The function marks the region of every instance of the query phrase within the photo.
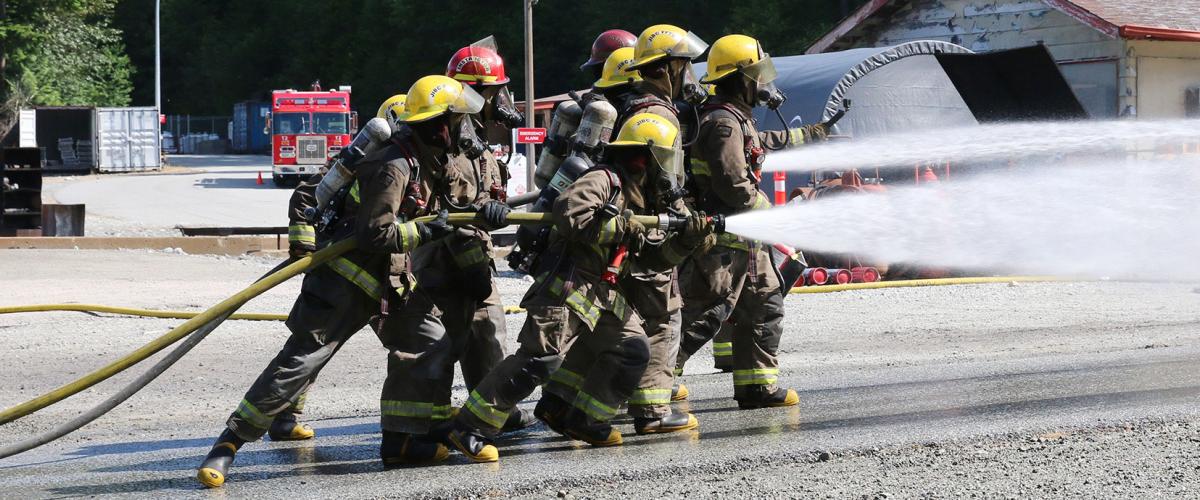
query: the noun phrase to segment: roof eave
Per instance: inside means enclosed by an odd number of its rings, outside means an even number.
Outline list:
[[[1082,7],[1070,0],[1041,0],[1046,4],[1083,23],[1113,38],[1118,38],[1120,30],[1118,26]]]
[[[1141,26],[1137,25],[1125,25],[1120,27],[1119,33],[1122,38],[1134,40],[1149,40],[1172,41],[1200,42],[1200,32],[1165,28]]]
[[[863,21],[888,4],[892,0],[871,0],[865,4],[838,24],[821,38],[812,44],[805,52],[807,54],[813,54],[822,53],[835,43],[836,41],[856,27]]]

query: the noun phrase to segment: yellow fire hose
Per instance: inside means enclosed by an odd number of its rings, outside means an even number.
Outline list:
[[[60,304],[10,307],[0,308],[0,313],[33,312],[54,310],[100,312],[166,318],[187,318],[187,321],[129,354],[89,374],[40,396],[0,412],[0,425],[7,423],[30,414],[89,388],[153,355],[198,329],[223,316],[235,319],[275,320],[285,318],[281,315],[257,314],[228,315],[253,298],[295,276],[325,263],[354,248],[357,244],[352,238],[334,244],[309,256],[301,258],[201,313],[161,311],[82,304]],[[1046,281],[1056,279],[1047,277],[983,277],[867,283],[796,288],[791,293],[820,293],[863,289],[1020,281]],[[548,223],[550,214],[517,212],[509,214],[509,222],[515,224]],[[452,224],[479,223],[476,213],[459,213],[448,216]],[[656,225],[659,221],[658,216],[636,216],[637,220],[647,225]],[[508,307],[506,313],[520,313],[522,308]],[[415,221],[426,222],[434,217],[423,217]]]
[[[1070,278],[1050,276],[1009,276],[1005,277],[972,277],[902,280],[865,283],[795,287],[790,290],[790,294],[813,294],[860,290],[937,286],[1002,283],[1019,282],[1040,282],[1065,281]],[[21,306],[0,307],[0,314],[61,311],[70,312],[90,312],[107,313],[139,317],[182,319],[193,318],[202,313],[194,312],[144,309],[90,304],[41,304]],[[237,320],[268,321],[284,321],[288,317],[284,314],[254,313],[239,313],[231,315],[228,319]],[[516,306],[505,306],[505,314],[517,314],[525,312],[523,308]]]
[[[129,354],[112,362],[105,366],[72,382],[25,402],[6,409],[0,412],[0,425],[7,423],[30,414],[82,391],[111,377],[153,355],[196,330],[237,309],[246,302],[285,281],[308,270],[323,264],[356,247],[356,241],[351,238],[336,243],[311,255],[299,259],[277,272],[272,273],[243,290],[203,312],[192,317],[180,325]],[[550,213],[512,213],[509,217],[510,222],[516,224],[543,223],[550,221]],[[479,223],[478,214],[470,213],[449,214],[449,221],[454,224]],[[646,224],[658,224],[657,216],[638,216],[639,222]],[[433,216],[414,219],[414,222],[427,222],[433,220]]]
[[[128,316],[174,319],[191,319],[203,313],[193,312],[146,309],[90,304],[66,303],[64,304],[46,304],[0,307],[0,314],[61,311],[70,312],[107,313]],[[258,313],[235,313],[227,318],[235,320],[270,321],[283,321],[288,316],[280,314]]]
[[[351,238],[332,245],[309,256],[299,259],[277,272],[270,275],[194,317],[131,353],[87,375],[40,396],[0,412],[0,425],[27,415],[84,390],[110,377],[153,355],[224,313],[235,309],[256,296],[294,276],[328,261],[355,247],[356,242]]]

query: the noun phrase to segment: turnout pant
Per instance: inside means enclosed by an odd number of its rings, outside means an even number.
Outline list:
[[[494,280],[491,284],[495,305],[501,308],[500,327],[486,329],[482,335],[475,327],[481,302],[454,290],[418,288],[396,306],[380,327],[380,338],[388,350],[387,375],[381,397],[381,426],[384,431],[423,434],[429,432],[434,425],[450,418],[454,363],[459,362],[469,388],[474,387],[502,360],[504,335],[502,309]],[[489,312],[489,324],[495,317]]]
[[[531,306],[519,335],[520,348],[491,371],[471,394],[457,418],[460,423],[492,438],[496,435],[515,406],[548,378],[563,362],[563,353],[572,342],[593,352],[596,359],[582,375],[579,389],[571,403],[597,422],[609,421],[615,415],[620,404],[629,399],[646,368],[649,356],[648,342],[639,317],[631,312],[625,320],[607,310],[602,310],[593,329],[565,306]]]
[[[727,319],[716,325],[716,332],[709,327],[715,326],[708,322],[698,326],[686,335],[682,335],[675,365],[675,376],[682,375],[685,363],[707,343],[711,340],[714,362],[714,368],[720,370],[732,370],[733,364],[733,352],[732,327]]]
[[[684,301],[683,312],[682,341],[677,367],[682,367],[683,362],[700,347],[694,340],[716,331],[727,321],[732,338],[733,374],[736,398],[762,385],[768,391],[774,391],[778,373],[777,353],[782,334],[783,298],[780,292],[780,283],[769,253],[756,244],[750,244],[747,249],[718,246],[706,254],[688,259],[680,268],[680,283]]]
[[[632,417],[649,418],[663,418],[671,413],[670,400],[671,390],[674,383],[673,365],[677,355],[681,313],[677,310],[675,313],[645,318],[642,325],[647,335],[649,344],[649,358],[647,366],[628,402],[628,412]],[[575,400],[585,380],[584,374],[588,373],[596,360],[595,353],[585,343],[577,343],[569,349],[561,366],[552,373],[543,390],[569,403]]]
[[[337,274],[327,266],[321,266],[309,272],[303,280],[301,291],[285,323],[291,334],[280,351],[251,386],[236,409],[227,420],[227,427],[245,441],[257,441],[267,430],[276,416],[286,412],[298,412],[302,409],[307,391],[321,370],[350,337],[367,325],[372,316],[378,314],[378,302],[372,299],[354,284]]]
[[[474,389],[489,371],[497,365],[504,358],[507,333],[504,307],[494,278],[490,296],[480,303],[474,314],[472,322],[472,335],[460,359],[460,366],[467,390]]]

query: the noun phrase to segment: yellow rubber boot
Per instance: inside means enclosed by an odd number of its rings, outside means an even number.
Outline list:
[[[670,400],[673,402],[677,402],[687,400],[690,393],[686,385],[680,383],[675,385],[672,389]]]
[[[498,462],[499,458],[499,453],[497,448],[493,445],[489,443],[479,434],[469,429],[460,427],[451,430],[447,437],[448,442],[460,452],[473,462],[480,463]]]
[[[215,488],[220,487],[225,483],[229,468],[232,463],[239,448],[245,441],[239,438],[231,431],[227,429],[221,435],[202,463],[197,472],[197,480],[204,486],[208,488]]]
[[[446,460],[449,455],[449,450],[445,446],[426,437],[403,433],[383,431],[380,449],[381,458],[385,466],[416,465],[437,463]]]
[[[308,425],[297,422],[295,415],[290,413],[286,413],[278,416],[272,423],[268,430],[268,434],[272,441],[288,441],[307,440],[315,437],[315,431]]]
[[[777,388],[771,392],[767,392],[764,386],[760,386],[755,390],[749,391],[749,394],[739,397],[735,396],[740,409],[751,409],[775,407],[782,407],[795,406],[800,402],[800,398],[797,392],[791,389]]]
[[[599,422],[591,420],[581,411],[573,407],[564,418],[564,432],[568,437],[585,442],[597,447],[609,447],[623,445],[623,437],[620,431],[607,422]]]

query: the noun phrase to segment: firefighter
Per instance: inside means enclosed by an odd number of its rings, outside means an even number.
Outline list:
[[[573,341],[598,353],[560,427],[568,436],[600,447],[622,444],[622,434],[609,423],[621,404],[633,395],[651,354],[638,312],[626,301],[631,294],[615,276],[604,278],[609,265],[620,275],[629,271],[612,257],[628,247],[628,261],[643,269],[662,270],[671,268],[706,241],[713,240],[711,222],[700,212],[689,217],[685,228],[655,243],[646,240],[647,228],[631,217],[665,205],[683,163],[677,149],[678,131],[668,120],[651,113],[632,117],[606,151],[606,162],[582,175],[555,200],[552,212],[556,232],[535,273],[537,279],[521,303],[528,311],[517,352],[507,357],[469,396],[446,440],[475,462],[497,461],[500,453],[491,442],[511,409],[547,378],[562,361],[563,350]]]
[[[628,31],[617,29],[611,29],[603,32],[595,39],[592,45],[589,59],[579,67],[581,71],[591,71],[591,79],[594,81],[603,79],[605,72],[605,67],[611,53],[619,48],[632,47],[636,44],[637,37]]]
[[[447,64],[446,75],[473,87],[485,100],[485,106],[478,116],[479,124],[483,129],[482,137],[490,144],[499,144],[511,146],[511,130],[524,125],[524,118],[516,109],[512,95],[507,85],[511,80],[506,76],[504,61],[497,50],[494,38],[490,36],[471,45],[462,48],[455,52]]]
[[[315,433],[309,426],[297,423],[294,415],[303,408],[306,393],[320,371],[352,335],[370,323],[377,328],[382,298],[394,293],[395,286],[409,283],[406,254],[421,245],[444,237],[453,231],[443,220],[426,223],[405,222],[395,216],[404,194],[398,187],[408,186],[409,166],[403,161],[402,146],[391,144],[357,162],[358,180],[338,204],[339,217],[333,227],[318,234],[304,210],[316,206],[315,191],[321,177],[316,176],[295,189],[289,204],[289,254],[299,258],[340,239],[357,238],[359,248],[305,274],[300,293],[285,324],[292,333],[280,351],[245,394],[198,471],[197,478],[206,487],[221,487],[237,451],[247,442],[255,441],[267,432],[273,440],[310,439]],[[397,455],[393,450],[407,446],[413,461],[437,460],[448,455],[444,446],[431,442],[385,440],[380,455],[386,460]]]
[[[731,319],[734,395],[741,409],[798,405],[799,397],[794,390],[778,387],[778,348],[782,333],[783,299],[788,290],[782,286],[768,246],[729,234],[721,234],[711,252],[689,258],[680,268],[680,283],[683,295],[683,336],[677,365],[681,370],[684,362],[727,321]],[[771,206],[765,194],[758,189],[759,176],[766,149],[774,150],[825,139],[828,131],[823,123],[780,132],[757,132],[751,111],[757,105],[782,103],[782,95],[771,83],[776,75],[772,61],[755,39],[742,35],[728,35],[718,40],[711,49],[703,82],[716,84],[716,95],[702,107],[697,138],[690,150],[690,172],[698,209],[714,213],[730,215]]]
[[[377,111],[376,117],[387,119],[390,124],[395,124],[399,114],[403,112],[407,97],[407,94],[396,94],[384,101],[380,106]]]
[[[586,106],[589,95],[602,97],[613,103],[622,104],[629,93],[633,92],[636,86],[642,79],[638,71],[631,68],[635,61],[635,50],[631,47],[622,47],[612,51],[609,57],[605,62],[600,75],[593,84],[591,89],[581,100],[581,105]]]
[[[479,135],[489,144],[498,144],[511,149],[511,130],[523,125],[523,118],[516,111],[511,93],[507,87],[510,80],[505,73],[504,61],[497,51],[492,36],[458,50],[447,64],[447,76],[478,89],[485,101],[482,111],[473,117]],[[490,360],[487,364],[464,368],[463,376],[468,389],[473,389],[488,371],[504,357],[503,347],[507,338],[504,306],[493,279],[492,292],[481,302],[472,319],[473,340],[469,342],[467,348],[477,358]],[[486,181],[492,199],[505,201],[509,174],[505,163],[497,162],[499,168],[491,170],[491,178]],[[533,423],[532,416],[516,412],[509,429],[523,427]],[[495,263],[490,263],[493,273]]]
[[[674,364],[677,357],[680,301],[672,270],[654,271],[643,269],[635,262],[630,273],[622,278],[622,287],[627,291],[635,309],[643,319],[651,348],[650,362],[629,402],[629,413],[633,418],[637,434],[677,432],[698,427],[696,416],[673,410],[670,405],[674,380]],[[604,76],[595,83],[593,92],[617,101],[619,109],[617,123],[627,120],[631,114],[641,111],[654,113],[678,127],[673,99],[682,97],[682,86],[670,83],[672,71],[654,71],[660,80],[648,85],[634,68],[638,62],[655,59],[663,66],[680,66],[690,73],[690,58],[703,52],[704,44],[679,28],[660,25],[643,31],[643,37],[656,36],[655,44],[639,40],[637,49],[624,48],[614,51],[606,62]],[[561,432],[563,419],[595,360],[595,353],[584,344],[569,351],[561,367],[552,374],[534,413],[552,429]],[[686,210],[676,191],[665,196],[669,204],[659,208],[683,214]],[[654,58],[667,50],[673,51],[674,56]],[[681,144],[674,144],[678,155],[682,157]],[[660,234],[651,234],[650,239],[662,238]]]
[[[384,443],[404,443],[412,439],[424,440],[451,416],[450,402],[454,362],[460,362],[464,374],[477,374],[480,379],[498,362],[504,348],[497,336],[476,337],[471,326],[480,303],[495,293],[496,287],[490,268],[491,241],[487,231],[493,227],[459,226],[449,238],[418,249],[410,258],[417,287],[394,299],[402,303],[397,312],[384,319],[379,333],[390,353],[381,406]],[[425,216],[439,211],[483,213],[490,220],[503,219],[510,209],[502,202],[492,198],[485,180],[493,177],[498,166],[489,150],[469,154],[460,147],[465,141],[478,140],[470,116],[482,110],[485,100],[468,86],[443,75],[431,75],[416,81],[408,93],[409,98],[400,120],[412,133],[405,138],[406,160],[414,172],[408,192],[416,198],[404,211],[407,217]],[[468,379],[469,388],[480,382]],[[514,413],[513,418],[519,420],[522,414]]]

